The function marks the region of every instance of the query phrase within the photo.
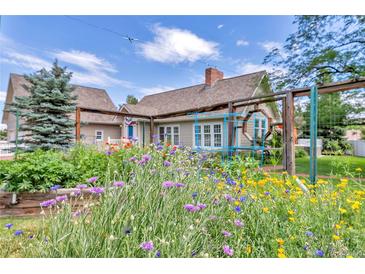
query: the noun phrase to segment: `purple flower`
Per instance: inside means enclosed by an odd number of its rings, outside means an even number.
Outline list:
[[[154,249],[154,246],[152,241],[147,241],[149,242],[144,242],[140,244],[140,248],[146,251],[150,251]]]
[[[240,206],[236,206],[235,209],[235,210],[237,213],[241,211],[241,210]]]
[[[152,159],[151,155],[147,154],[143,155],[142,156],[142,160],[146,162],[150,161]]]
[[[59,185],[55,185],[50,188],[51,191],[55,191],[61,188],[61,186]]]
[[[14,233],[15,236],[19,236],[23,234],[23,231],[21,230],[16,230]]]
[[[174,182],[170,181],[166,181],[162,183],[162,187],[165,188],[172,188],[174,186]]]
[[[173,150],[170,150],[169,154],[172,155],[176,154],[176,150],[175,149],[171,149]]]
[[[192,198],[195,199],[198,195],[198,193],[197,192],[193,192],[192,194]]]
[[[171,162],[170,162],[166,160],[165,160],[163,164],[166,168],[167,167],[171,166]]]
[[[53,206],[57,203],[55,199],[50,199],[52,200],[47,200],[40,203],[40,206],[43,207],[49,207]]]
[[[61,195],[63,196],[58,196],[55,198],[57,202],[62,202],[67,200],[68,199],[67,195]]]
[[[104,188],[100,187],[94,187],[90,189],[90,192],[93,194],[100,195],[104,192]]]
[[[186,204],[185,206],[184,204],[184,208],[189,212],[194,212],[198,210],[199,210],[199,208],[191,204]]]
[[[175,187],[178,188],[185,187],[185,184],[181,183],[175,183]]]
[[[314,235],[314,233],[310,231],[306,231],[305,235],[306,233],[306,236],[311,237],[315,236]]]
[[[134,156],[130,158],[129,161],[134,162],[138,159]]]
[[[81,215],[81,211],[79,210],[77,211],[76,211],[71,215],[74,217],[79,217]]]
[[[225,237],[230,237],[233,235],[228,231],[224,231],[226,230],[222,231],[222,233],[224,236]]]
[[[315,255],[319,257],[323,257],[324,256],[324,252],[322,250],[318,249],[317,251],[316,249]]]
[[[230,202],[234,200],[233,199],[231,195],[229,194],[225,194],[224,197],[226,200]]]
[[[228,245],[224,245],[223,248],[224,255],[225,254],[229,256],[233,256],[234,252],[233,249],[231,249]]]
[[[113,186],[118,187],[124,187],[125,183],[126,182],[120,181],[115,181],[113,184]]]
[[[81,195],[81,189],[77,189],[71,193],[71,196],[77,196]]]
[[[237,218],[235,221],[234,219],[234,224],[238,227],[243,227],[244,224],[239,220]]]
[[[87,185],[86,184],[80,184],[75,187],[79,189],[83,189],[87,188]]]
[[[5,224],[5,226],[7,229],[11,229],[13,225],[14,224],[9,223],[7,224]]]
[[[94,176],[96,177],[92,177],[88,179],[87,178],[87,182],[92,183],[96,182],[99,178],[100,177]]]
[[[199,203],[198,205],[197,203],[198,210],[202,210],[206,208],[207,207],[206,204]]]
[[[33,239],[34,237],[34,235],[30,235],[29,234],[28,239]]]
[[[240,197],[240,201],[242,202],[246,202],[247,200],[247,196],[242,196],[244,197]]]
[[[108,156],[109,156],[113,153],[111,151],[107,151],[105,154]]]
[[[162,151],[163,147],[162,145],[158,145],[156,148],[156,150],[160,151],[161,149]]]
[[[307,251],[309,247],[310,246],[306,245],[302,248],[306,251]]]
[[[267,196],[271,195],[270,194],[270,192],[266,191],[264,194]]]
[[[155,255],[156,258],[157,256],[157,258],[161,257],[161,252],[159,251],[157,251]]]
[[[286,188],[285,193],[289,194],[291,192],[289,191],[291,190],[287,189]]]

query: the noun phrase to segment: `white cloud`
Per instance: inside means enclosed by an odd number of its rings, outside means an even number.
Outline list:
[[[10,51],[5,51],[3,52],[4,56],[3,55],[0,59],[1,62],[10,64],[29,69],[35,70],[39,70],[43,68],[50,68],[52,64],[44,59],[41,58],[31,54],[23,53],[12,50],[8,50]]]
[[[260,71],[265,70],[268,72],[272,72],[274,69],[274,67],[270,65],[261,64],[257,64],[249,62],[242,62],[236,66],[236,69],[237,73],[242,74],[247,74]]]
[[[156,86],[154,87],[144,88],[140,88],[139,91],[141,93],[144,95],[149,95],[159,93],[166,91],[172,90],[176,89],[176,88],[169,86]]]
[[[262,42],[258,43],[265,51],[270,52],[274,49],[277,48],[278,50],[282,50],[283,48],[283,47],[282,43],[274,41],[264,41],[266,42]]]
[[[145,58],[163,63],[173,63],[175,64],[183,62],[194,62],[203,58],[217,58],[219,55],[218,44],[214,42],[205,40],[188,30],[173,28],[162,27],[159,25],[155,25],[153,29],[155,36],[153,41],[144,43],[139,46],[140,52]]]
[[[225,25],[221,24],[217,26],[217,29],[220,29],[224,27],[224,26]]]
[[[6,98],[6,92],[2,91],[0,91],[0,102],[5,102]]]
[[[243,46],[248,46],[249,44],[249,42],[245,40],[241,39],[236,41],[236,46],[240,47]]]

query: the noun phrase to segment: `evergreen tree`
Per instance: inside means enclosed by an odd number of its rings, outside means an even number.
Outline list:
[[[70,114],[74,113],[76,105],[76,97],[72,93],[73,89],[69,83],[72,76],[72,72],[67,72],[67,69],[58,66],[57,59],[50,70],[43,69],[35,73],[29,75],[25,75],[25,79],[30,83],[26,88],[29,93],[29,96],[16,97],[11,107],[11,112],[18,112],[21,119],[20,132],[22,132],[22,142],[26,144],[31,150],[38,149],[38,148],[47,150],[52,149],[57,149],[69,147],[74,137],[73,133],[75,122],[70,118]]]

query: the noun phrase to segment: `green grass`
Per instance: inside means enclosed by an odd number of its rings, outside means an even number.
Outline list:
[[[318,158],[318,175],[329,175],[350,176],[350,174],[356,174],[361,176],[359,177],[365,178],[365,157],[343,156],[322,156]],[[300,158],[296,159],[296,173],[302,173],[309,174],[309,157]],[[361,168],[363,172],[356,172],[355,169],[357,168]]]

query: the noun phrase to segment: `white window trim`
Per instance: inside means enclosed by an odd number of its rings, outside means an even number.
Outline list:
[[[181,144],[181,129],[179,124],[165,124],[161,125],[158,125],[158,130],[157,132],[158,136],[158,140],[160,140],[160,128],[164,128],[164,142],[166,142],[166,127],[171,127],[171,139],[173,143],[172,145],[177,145],[173,142],[174,138],[174,134],[173,129],[174,127],[178,127],[179,131],[178,136],[178,141],[180,146]]]
[[[193,143],[192,141],[193,145],[194,148],[198,148],[198,146],[196,146],[195,139],[195,125],[201,126],[201,146],[200,144],[199,148],[214,150],[218,150],[223,148],[225,140],[223,123],[221,122],[206,122],[200,123],[199,121],[196,125],[194,122],[192,126],[193,128],[193,137],[192,135]],[[214,125],[220,125],[221,127],[221,146],[217,147],[214,146]],[[204,125],[210,125],[211,127],[210,137],[211,139],[211,146],[204,146]]]
[[[100,141],[103,142],[104,140],[104,131],[102,130],[95,130],[95,140],[96,142]],[[97,139],[98,134],[97,133],[97,132],[101,132],[101,140],[99,139]]]

